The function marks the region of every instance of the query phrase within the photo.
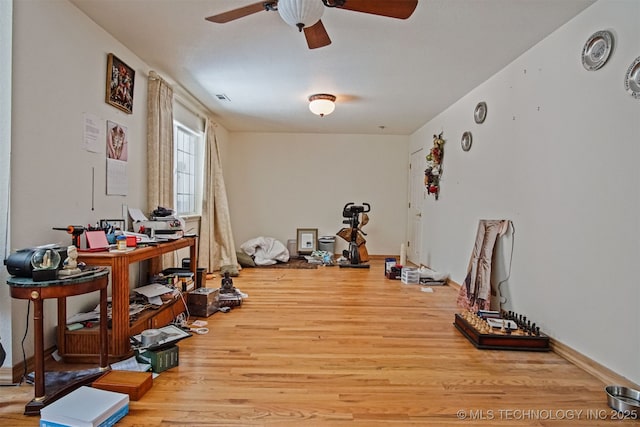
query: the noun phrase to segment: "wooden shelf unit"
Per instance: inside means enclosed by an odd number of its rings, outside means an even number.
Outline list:
[[[162,327],[170,323],[176,316],[185,311],[184,301],[179,297],[155,310],[146,310],[130,323],[129,310],[129,264],[149,260],[149,275],[159,274],[162,269],[161,255],[185,248],[190,248],[190,268],[196,278],[197,264],[197,237],[186,237],[181,239],[146,247],[141,247],[131,251],[122,253],[114,252],[80,252],[78,260],[90,265],[111,267],[112,323],[108,332],[109,340],[109,361],[118,361],[129,357],[133,354],[129,340],[131,336],[141,333],[145,329]],[[65,362],[74,363],[89,363],[98,359],[99,340],[98,328],[86,328],[74,331],[68,331],[65,326],[66,320],[66,305],[63,305],[59,315],[57,338],[58,338],[58,352]]]

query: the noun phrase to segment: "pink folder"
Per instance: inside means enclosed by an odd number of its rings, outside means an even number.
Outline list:
[[[109,248],[109,244],[107,240],[105,232],[101,230],[95,231],[87,231],[85,232],[87,244],[87,251],[107,251]]]

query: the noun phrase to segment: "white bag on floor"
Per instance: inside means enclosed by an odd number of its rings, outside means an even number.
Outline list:
[[[285,245],[274,238],[268,237],[256,237],[258,238],[251,239],[241,245],[241,249],[248,255],[253,257],[256,265],[272,265],[278,262],[287,262],[289,259],[289,252]]]
[[[425,278],[434,281],[444,281],[448,279],[449,275],[448,273],[440,273],[425,266],[421,266],[423,267],[420,267],[419,272],[420,278]]]

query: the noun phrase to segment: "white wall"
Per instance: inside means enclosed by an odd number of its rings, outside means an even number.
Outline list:
[[[10,169],[11,115],[11,70],[12,14],[13,6],[11,1],[0,1],[0,231],[0,258],[6,259],[9,235],[3,231],[8,229],[8,223],[10,179]],[[0,343],[7,353],[6,359],[1,365],[11,365],[11,322],[0,322]],[[8,286],[0,286],[0,313],[10,312],[11,303]],[[5,268],[0,268],[0,283],[5,283],[9,276]],[[3,377],[0,373],[0,382]]]
[[[637,357],[640,349],[639,289],[637,275],[637,263],[640,256],[640,202],[638,162],[640,155],[640,102],[624,91],[623,78],[629,65],[640,53],[640,2],[633,0],[609,0],[596,3],[424,126],[411,137],[411,149],[431,146],[433,134],[443,131],[446,139],[445,174],[439,200],[425,199],[423,259],[436,269],[450,272],[455,281],[463,283],[479,218],[510,218],[515,225],[514,248],[511,278],[501,287],[508,300],[504,306],[529,316],[554,338],[637,383],[640,379],[640,368]],[[602,29],[612,30],[615,38],[615,48],[607,64],[598,71],[587,72],[580,63],[583,45],[591,34]],[[473,111],[478,101],[487,101],[488,113],[485,124],[477,125],[473,119]],[[462,152],[459,138],[467,129],[473,133],[473,146],[469,152]],[[502,262],[508,262],[511,241],[502,248]]]
[[[296,239],[296,228],[318,228],[319,236],[333,235],[343,227],[342,209],[347,202],[371,203],[370,221],[363,229],[367,234],[367,249],[371,255],[398,254],[406,233],[407,177],[408,163],[406,157],[409,137],[403,136],[381,135],[344,135],[257,133],[232,133],[228,152],[229,156],[225,171],[235,241],[238,248],[245,241],[259,236],[274,237],[286,245],[288,239]],[[337,237],[336,252],[346,247],[346,242]]]
[[[121,218],[122,204],[146,209],[146,132],[147,66],[128,50],[65,0],[14,1],[12,143],[11,248],[16,249],[54,242],[71,243],[70,235],[51,228],[94,223],[101,218]],[[127,128],[129,161],[128,174],[129,192],[127,196],[106,196],[105,191],[106,163],[104,145],[99,153],[90,153],[83,148],[83,112],[97,115],[105,132],[107,120],[115,121]],[[107,53],[113,53],[136,71],[133,114],[129,115],[105,103]],[[13,300],[12,308],[13,349],[19,349],[27,318],[27,301]],[[56,307],[53,301],[45,301],[45,328],[48,332],[44,347],[53,345]],[[76,306],[89,307],[97,302],[96,296],[89,295],[70,298],[70,311]],[[32,341],[29,337],[25,342],[28,355],[32,354]],[[18,362],[22,355],[20,351],[13,354],[13,363]],[[92,170],[95,170],[95,184],[92,189]]]

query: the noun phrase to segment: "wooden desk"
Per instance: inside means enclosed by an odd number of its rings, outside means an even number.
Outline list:
[[[14,277],[8,279],[11,297],[33,301],[34,305],[34,336],[35,382],[34,399],[25,406],[25,415],[38,415],[43,407],[72,390],[73,385],[78,386],[91,381],[108,370],[107,311],[107,299],[108,271],[104,270],[90,275],[49,281],[35,282],[30,278]],[[99,369],[95,374],[75,382],[54,393],[47,394],[45,388],[43,313],[43,299],[58,298],[58,312],[64,312],[66,297],[88,293],[100,290],[100,326],[99,330],[100,346]],[[67,322],[63,321],[58,327],[64,329]]]
[[[129,264],[146,260],[150,260],[149,275],[160,273],[162,269],[161,255],[189,247],[190,251],[190,268],[196,278],[197,264],[197,237],[187,237],[176,240],[158,244],[154,246],[140,247],[128,252],[79,252],[78,261],[84,262],[88,265],[111,267],[111,276],[112,318],[110,334],[109,353],[110,358],[114,360],[122,360],[132,355],[130,336],[141,331],[132,331],[129,316],[129,299],[130,291]],[[67,331],[63,328],[58,328],[59,332],[58,347],[58,352],[66,361],[79,362],[86,362],[91,360],[91,356],[95,358],[95,351],[91,350],[95,341],[95,332],[80,330],[86,335],[73,345],[67,345],[65,338]],[[166,306],[176,316],[184,310],[184,305],[181,300]],[[154,327],[164,326],[157,323]]]

